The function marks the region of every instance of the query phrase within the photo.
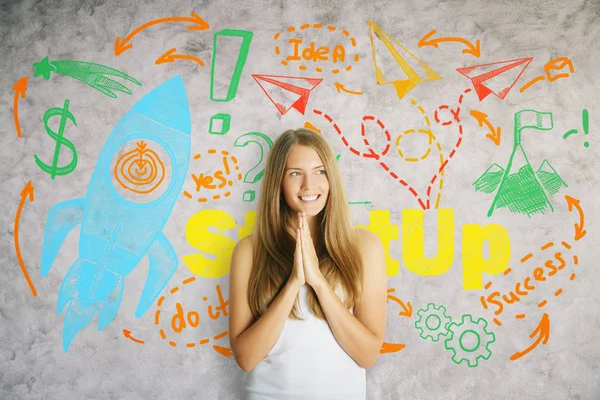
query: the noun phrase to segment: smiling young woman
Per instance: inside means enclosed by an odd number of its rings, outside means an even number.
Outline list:
[[[244,399],[366,399],[366,372],[377,360],[385,333],[387,291],[385,262],[383,246],[378,236],[367,230],[354,228],[337,162],[327,141],[317,133],[306,129],[287,130],[276,139],[268,156],[259,198],[255,231],[236,245],[231,260],[229,295],[230,306],[229,325],[230,344],[238,364],[244,371],[242,386]]]

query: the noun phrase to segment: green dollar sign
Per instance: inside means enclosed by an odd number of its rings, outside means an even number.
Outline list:
[[[45,172],[50,174],[52,180],[58,175],[67,175],[75,170],[77,163],[77,154],[75,146],[67,139],[63,137],[67,118],[71,120],[76,127],[76,121],[74,116],[68,109],[70,101],[66,98],[63,108],[51,108],[46,111],[44,115],[44,123],[47,134],[56,141],[53,162],[51,166],[46,164],[40,160],[38,156],[34,155],[35,160],[38,166]],[[57,166],[59,159],[60,150],[62,145],[64,145],[72,151],[73,155],[71,162],[68,165],[59,167]],[[48,126],[48,120],[55,116],[61,116],[61,119],[58,133],[56,133]]]

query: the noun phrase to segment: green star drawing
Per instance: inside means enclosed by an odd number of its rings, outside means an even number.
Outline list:
[[[51,61],[46,57],[39,62],[33,63],[34,71],[34,77],[42,76],[45,80],[49,80],[52,72],[77,79],[91,87],[112,98],[117,98],[116,92],[120,92],[132,94],[131,90],[124,85],[110,78],[113,77],[118,77],[134,83],[141,86],[140,82],[123,72],[108,66],[89,62],[72,60],[65,60]]]
[[[51,72],[55,72],[56,68],[50,64],[49,58],[46,56],[44,59],[39,62],[33,64],[34,70],[35,68],[34,75],[34,79],[42,75],[45,80],[49,80]]]

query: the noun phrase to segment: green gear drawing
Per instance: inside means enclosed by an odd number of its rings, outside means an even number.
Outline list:
[[[424,339],[430,338],[433,343],[439,341],[440,336],[446,335],[448,332],[448,326],[451,322],[451,318],[446,315],[446,308],[443,306],[436,307],[434,303],[429,303],[426,308],[419,309],[417,313],[418,317],[414,324],[415,328],[421,331],[420,336]]]
[[[488,322],[484,319],[480,318],[474,323],[471,314],[462,315],[462,323],[452,322],[448,328],[450,335],[445,341],[445,349],[453,351],[452,361],[459,365],[462,361],[466,360],[470,368],[476,367],[480,358],[488,360],[492,354],[489,348],[490,344],[495,341],[495,334],[486,330]],[[468,348],[463,345],[464,335],[468,333],[476,335],[478,343],[475,347]]]

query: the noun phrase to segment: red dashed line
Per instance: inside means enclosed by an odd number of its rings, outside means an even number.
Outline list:
[[[355,155],[378,160],[380,165],[389,173],[392,178],[398,180],[399,176],[386,165],[384,161],[379,161],[380,157],[386,155],[391,147],[391,136],[381,120],[377,119],[373,116],[364,116],[361,125],[361,134],[363,137],[363,141],[369,149],[369,153],[362,153],[351,146],[348,141],[342,133],[341,130],[329,115],[317,109],[312,109],[315,114],[323,116],[334,128],[340,137],[345,146]],[[431,180],[429,185],[426,191],[428,197],[425,204],[416,190],[401,178],[399,181],[403,186],[407,187],[424,210],[430,209],[430,199],[432,186],[449,162],[462,142],[463,128],[459,118],[460,109],[460,105],[456,111],[451,110],[454,120],[447,123],[442,123],[442,125],[447,125],[457,121],[459,136],[455,145],[448,157],[442,164]],[[364,121],[375,121],[380,128],[385,132],[387,144],[382,154],[378,154],[371,148],[366,136]],[[460,96],[458,102],[461,105],[464,95],[472,90],[466,88]],[[450,108],[446,105],[442,105],[437,109],[445,109]],[[434,115],[437,122],[440,122],[436,111]]]
[[[438,176],[444,169],[447,165],[451,158],[455,155],[457,150],[462,143],[463,127],[460,121],[460,103],[461,105],[465,94],[470,93],[471,89],[467,87],[459,97],[458,101],[459,105],[455,113],[451,111],[455,121],[458,125],[458,131],[459,135],[456,142],[454,147],[450,153],[448,158],[443,162],[438,171],[438,174],[436,174],[429,185],[428,189],[432,186],[435,180]],[[440,121],[437,117],[437,109],[434,115],[438,123]],[[429,198],[427,201],[427,209],[430,209]],[[440,106],[441,108],[445,106]]]
[[[350,145],[348,141],[342,133],[338,126],[333,121],[329,115],[319,110],[314,109],[313,111],[315,114],[323,116],[330,124],[332,124],[340,136],[343,143],[352,153],[365,158],[373,158],[377,160],[388,152],[391,147],[390,140],[391,142],[391,135],[384,125],[382,121],[378,119],[376,120],[374,116],[364,116],[361,125],[361,133],[363,137],[363,141],[368,148],[369,146],[369,153],[362,153]],[[378,154],[371,148],[366,136],[364,121],[376,121],[377,125],[383,130],[386,136],[387,145],[382,153]],[[424,210],[427,208],[414,188],[406,183],[404,180],[400,179],[399,183],[408,188]],[[391,171],[387,164],[382,161],[378,162],[393,179],[398,180],[399,176],[393,171]]]
[[[373,158],[378,160],[380,165],[389,173],[391,177],[396,180],[400,177],[383,162],[379,160],[381,156],[385,156],[391,147],[391,136],[381,120],[377,119],[373,116],[364,116],[361,125],[361,134],[363,137],[363,141],[369,149],[369,153],[362,153],[351,146],[331,117],[327,114],[317,109],[312,109],[315,114],[323,116],[334,128],[340,136],[343,143],[352,153],[365,158]],[[439,168],[437,173],[432,178],[426,191],[427,199],[425,204],[415,189],[403,180],[398,181],[404,186],[408,188],[424,210],[430,209],[430,199],[432,186],[457,151],[462,142],[463,127],[460,121],[460,105],[464,99],[464,95],[470,92],[470,88],[464,90],[458,99],[459,105],[456,110],[450,110],[454,120],[443,122],[442,125],[448,125],[454,122],[457,122],[459,136],[447,159],[442,164]],[[364,121],[376,121],[377,125],[383,130],[386,136],[387,145],[382,153],[378,154],[371,148],[366,136]],[[448,105],[440,105],[434,114],[436,122],[440,123],[437,110],[448,109]]]

